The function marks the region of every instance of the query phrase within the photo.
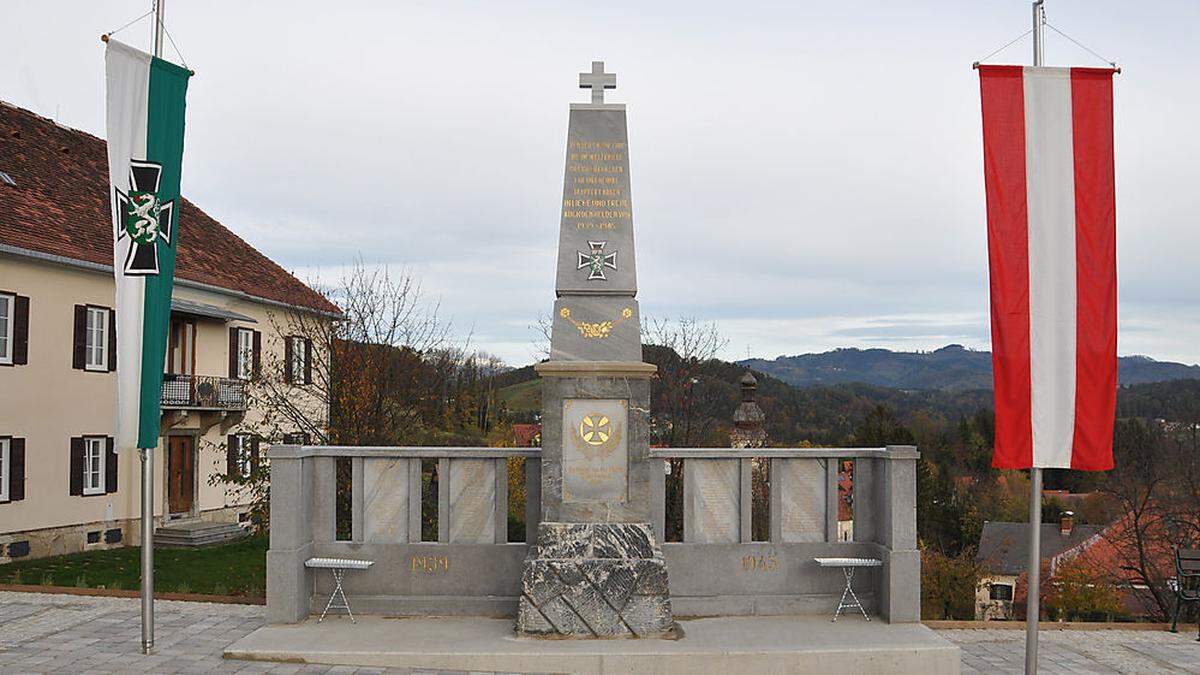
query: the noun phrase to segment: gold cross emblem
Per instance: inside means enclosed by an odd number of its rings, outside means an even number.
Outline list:
[[[612,432],[610,421],[608,417],[600,414],[592,414],[584,417],[580,423],[579,428],[579,435],[588,445],[597,446],[607,443],[611,436]]]

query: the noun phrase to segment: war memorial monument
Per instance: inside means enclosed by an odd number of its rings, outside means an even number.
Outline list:
[[[267,586],[269,625],[232,644],[225,657],[337,664],[518,672],[641,673],[697,672],[959,673],[959,650],[921,625],[915,491],[917,448],[906,446],[871,448],[771,448],[753,434],[725,448],[650,448],[650,394],[656,367],[642,361],[626,105],[604,101],[617,78],[596,61],[579,79],[592,101],[570,105],[549,359],[535,366],[542,385],[542,448],[341,447],[284,445],[271,447],[271,523]],[[665,542],[665,464],[670,459],[684,466],[682,541]],[[513,456],[524,459],[526,542],[508,541],[508,471]],[[759,542],[752,531],[751,476],[755,461],[769,465],[769,537]],[[437,462],[437,541],[422,540],[422,463]],[[351,462],[350,537],[337,537],[335,461]],[[839,536],[839,471],[852,466],[852,536]],[[317,618],[337,596],[353,608],[356,623],[337,609],[319,623]],[[344,565],[336,575],[321,565]]]

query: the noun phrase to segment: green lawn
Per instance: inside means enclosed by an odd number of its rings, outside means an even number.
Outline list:
[[[498,390],[498,398],[505,403],[509,411],[516,412],[533,412],[540,411],[541,403],[541,384],[540,379],[516,384]]]
[[[203,549],[155,549],[155,591],[160,592],[192,593],[257,597],[265,597],[265,554],[268,547],[267,537],[249,537],[231,544]],[[140,547],[127,547],[16,562],[0,565],[0,584],[23,584],[134,590],[140,588]]]

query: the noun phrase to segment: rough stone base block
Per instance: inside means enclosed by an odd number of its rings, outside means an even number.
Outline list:
[[[660,546],[655,542],[650,525],[645,523],[610,523],[606,524],[543,522],[538,527],[538,542],[524,561],[516,631],[525,636],[585,638],[644,638],[673,636],[675,628],[669,596],[666,563]]]

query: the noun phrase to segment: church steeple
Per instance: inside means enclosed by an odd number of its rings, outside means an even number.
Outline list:
[[[756,401],[757,380],[748,369],[740,381],[741,385],[742,401],[733,416],[734,428],[731,432],[731,447],[738,448],[760,448],[765,446],[767,435],[764,427],[765,415]]]

